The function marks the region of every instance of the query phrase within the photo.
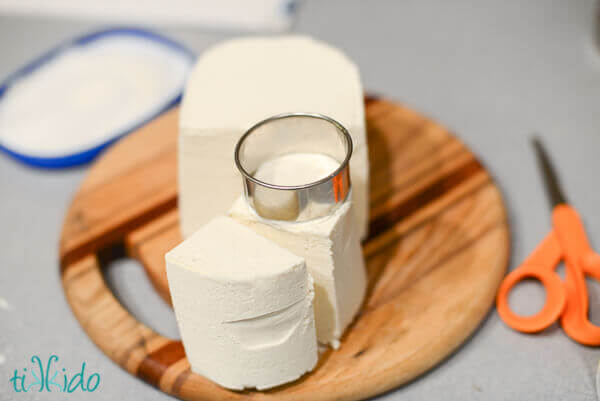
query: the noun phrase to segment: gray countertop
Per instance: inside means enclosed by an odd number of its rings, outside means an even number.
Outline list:
[[[594,47],[594,26],[597,4],[593,1],[413,1],[314,1],[303,3],[293,31],[311,34],[343,49],[359,64],[366,89],[408,104],[449,127],[477,153],[496,177],[507,201],[512,227],[512,269],[528,254],[550,228],[549,210],[529,140],[532,131],[540,133],[558,166],[569,197],[583,216],[591,240],[600,248],[600,191],[597,187],[600,164],[600,54]],[[0,399],[68,399],[68,395],[52,393],[15,394],[8,381],[14,370],[29,366],[31,355],[59,355],[61,366],[74,373],[86,361],[86,375],[97,372],[102,376],[99,389],[85,397],[101,400],[138,399],[165,400],[170,398],[121,370],[95,347],[80,328],[64,298],[58,274],[58,240],[64,213],[87,168],[52,171],[30,169],[0,154],[0,295],[9,305],[0,304]],[[387,400],[478,400],[596,399],[596,372],[600,351],[573,343],[557,325],[536,336],[517,333],[505,327],[493,309],[474,335],[441,365],[409,384],[377,399]],[[97,28],[100,24],[51,19],[0,17],[0,79],[39,53],[72,36]],[[135,262],[122,262],[108,269],[107,280],[124,304],[142,321],[166,335],[178,336],[173,314],[152,290],[148,281]],[[196,29],[158,29],[198,51],[231,35]],[[520,285],[513,297],[521,312],[533,312],[543,304],[544,291],[535,284]],[[589,281],[593,321],[600,322],[600,285]],[[73,393],[74,400],[83,398],[80,393]]]

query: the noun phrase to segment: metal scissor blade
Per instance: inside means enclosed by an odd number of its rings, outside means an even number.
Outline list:
[[[534,135],[532,142],[535,149],[539,166],[542,170],[545,187],[551,203],[552,208],[553,207],[559,204],[566,204],[567,202],[559,183],[558,177],[547,153],[540,140]]]

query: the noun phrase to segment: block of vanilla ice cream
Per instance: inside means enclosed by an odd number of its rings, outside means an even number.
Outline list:
[[[230,218],[221,216],[215,218],[166,254],[167,276],[174,308],[185,351],[193,372],[200,374],[227,388],[239,390],[246,388],[265,389],[295,380],[316,366],[318,355],[313,306],[313,283],[303,259]]]
[[[292,112],[307,112],[324,114],[338,121],[348,129],[353,141],[353,152],[350,164],[356,229],[362,239],[366,235],[369,209],[368,194],[369,165],[365,126],[363,91],[358,70],[355,64],[339,50],[322,42],[303,36],[285,36],[281,37],[255,37],[230,40],[208,50],[201,56],[188,78],[180,111],[178,160],[179,166],[179,208],[182,233],[185,238],[216,215],[224,214],[241,192],[241,179],[233,160],[235,145],[243,133],[254,124],[276,114]]]
[[[315,299],[314,304],[317,338],[320,343],[330,345],[334,348],[338,348],[345,328],[350,324],[361,306],[366,290],[366,272],[358,232],[355,228],[356,222],[352,213],[352,202],[348,199],[330,215],[305,222],[297,222],[270,220],[263,219],[250,207],[244,197],[240,197],[234,204],[230,212],[231,217],[246,225],[259,234],[285,248],[294,254],[303,258],[310,274],[314,280]]]

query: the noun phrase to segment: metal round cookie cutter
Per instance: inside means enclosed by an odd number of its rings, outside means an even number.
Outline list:
[[[345,201],[350,191],[351,185],[349,171],[349,162],[352,152],[352,140],[347,130],[337,121],[324,115],[309,113],[288,113],[274,116],[259,122],[246,131],[239,140],[235,149],[235,163],[243,178],[244,194],[249,205],[260,217],[271,220],[293,221],[297,222],[313,220],[330,214]],[[300,185],[278,185],[258,180],[254,175],[261,164],[280,156],[299,152],[324,154],[339,162],[339,167],[331,174],[316,181]]]

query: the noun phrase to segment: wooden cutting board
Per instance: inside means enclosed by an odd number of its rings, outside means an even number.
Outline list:
[[[120,305],[103,280],[102,267],[112,259],[126,255],[140,260],[157,290],[165,300],[169,301],[163,254],[181,241],[178,225],[176,167],[177,109],[171,111],[117,143],[94,164],[75,197],[65,219],[60,246],[62,281],[67,300],[85,332],[115,363],[164,392],[188,400],[294,400],[303,401],[360,400],[394,388],[429,370],[449,355],[472,334],[489,310],[507,265],[509,254],[509,228],[501,194],[488,173],[472,153],[443,127],[405,107],[385,100],[370,98],[365,101],[371,171],[371,212],[370,234],[363,247],[368,269],[369,291],[360,314],[345,335],[340,349],[323,354],[316,369],[296,382],[267,391],[231,392],[190,371],[181,342],[163,337],[139,322]]]

